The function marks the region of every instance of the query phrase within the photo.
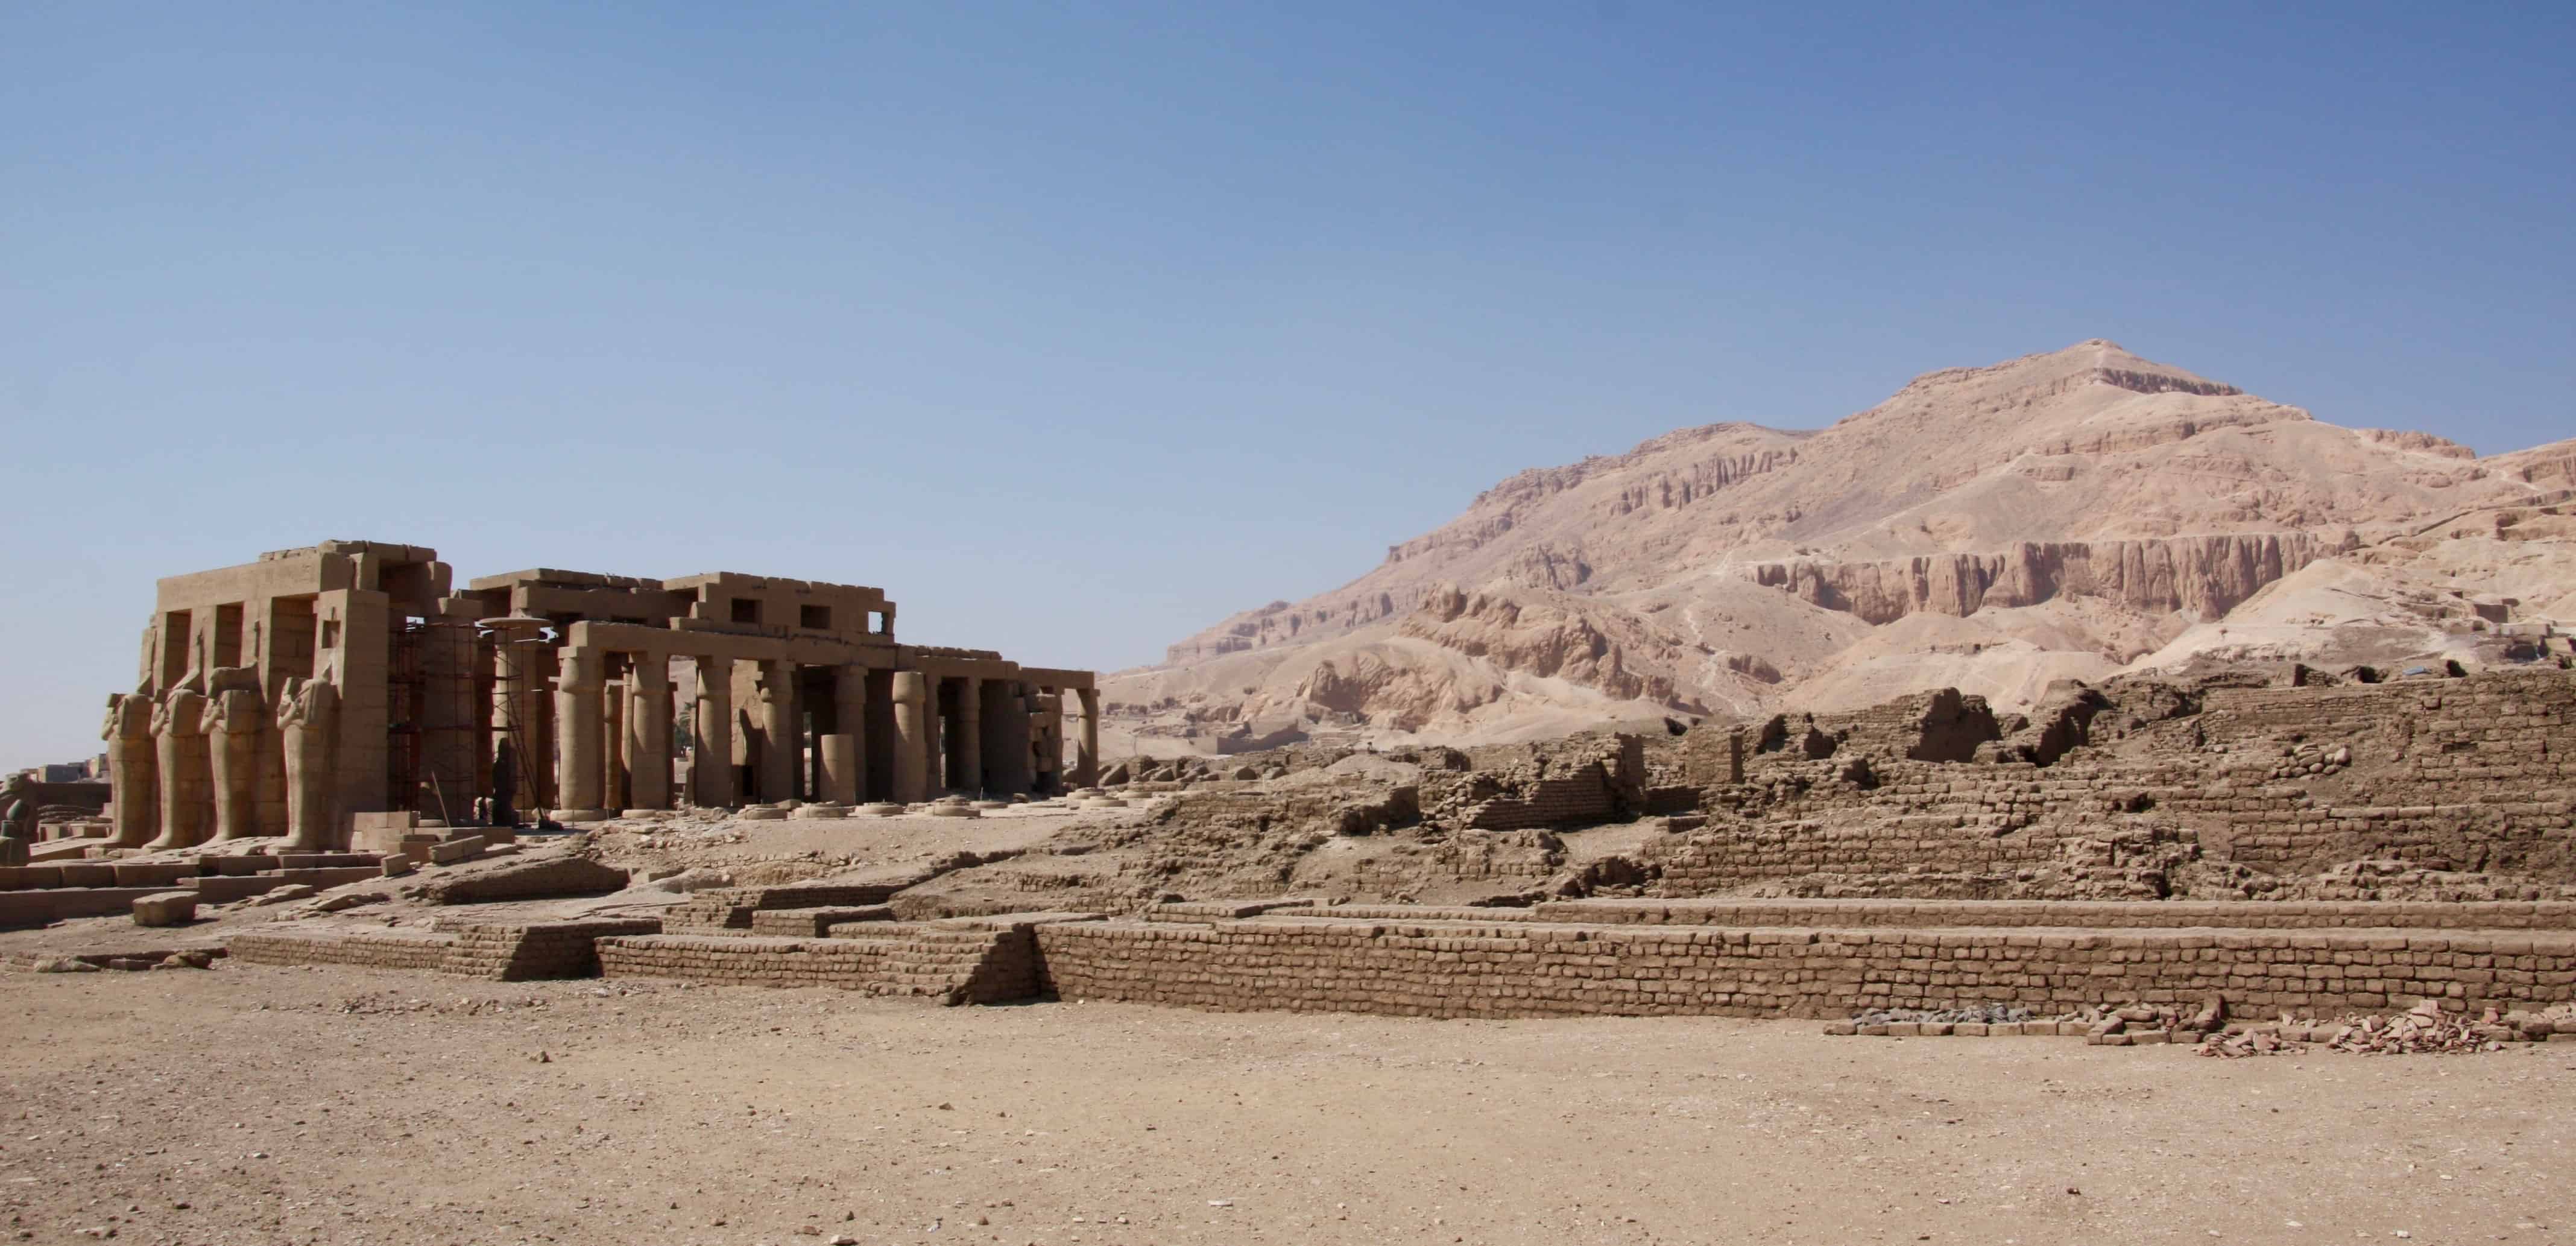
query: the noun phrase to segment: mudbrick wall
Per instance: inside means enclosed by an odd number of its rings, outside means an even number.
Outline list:
[[[2213,991],[2246,1011],[2380,1009],[2430,997],[2453,1009],[2576,999],[2576,933],[2481,934],[2177,931],[2111,933],[1888,930],[1742,930],[1652,926],[1589,928],[1518,923],[1418,924],[1264,919],[1199,926],[1126,922],[1051,925],[1036,931],[1047,971],[1064,999],[1150,1003],[1216,1010],[1347,1011],[1430,1017],[1535,1017],[1607,1014],[1841,1017],[1870,1008],[1950,1008],[1992,1001],[2054,1011],[2106,1003],[2198,1003]]]

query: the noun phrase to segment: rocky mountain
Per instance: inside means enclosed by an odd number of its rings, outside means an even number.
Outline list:
[[[1929,372],[1879,405],[1814,432],[1729,423],[1672,432],[1617,455],[1521,473],[1482,493],[1456,521],[1390,548],[1384,563],[1337,590],[1244,612],[1170,646],[1165,664],[1112,676],[1109,699],[1172,730],[1282,732],[1326,725],[1464,739],[1544,735],[1606,718],[1853,706],[1949,684],[2013,707],[2032,703],[2051,680],[2218,658],[2389,661],[2429,655],[2504,661],[2512,623],[2576,619],[2576,440],[2488,458],[2430,433],[2350,429],[2095,340],[1994,365]]]

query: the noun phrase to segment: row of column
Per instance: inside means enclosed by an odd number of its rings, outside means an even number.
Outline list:
[[[897,803],[927,799],[937,787],[969,793],[995,786],[1014,791],[1035,787],[1061,752],[1037,755],[1036,745],[1061,750],[1061,699],[1011,684],[988,731],[985,679],[952,676],[953,708],[943,707],[938,681],[919,671],[894,671],[890,680],[892,740],[885,751],[890,769],[882,788]],[[677,802],[671,789],[672,691],[666,658],[634,654],[622,679],[611,685],[608,652],[569,646],[559,651],[554,681],[557,807],[583,813],[606,808],[614,796],[638,808],[668,808]],[[755,704],[737,707],[732,658],[698,658],[697,703],[692,719],[690,801],[701,806],[732,806],[743,802],[734,762],[738,711],[758,730],[757,747],[747,748],[759,798],[781,800],[796,791],[805,751],[797,705],[799,666],[788,660],[763,660],[749,687]],[[868,797],[869,668],[850,664],[832,670],[830,730],[816,735],[814,798],[857,804]],[[1082,729],[1070,786],[1088,786],[1098,769],[1097,693],[1082,689]],[[616,775],[626,776],[626,793],[611,790]]]

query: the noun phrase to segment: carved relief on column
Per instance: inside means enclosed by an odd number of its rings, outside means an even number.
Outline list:
[[[562,811],[595,816],[604,798],[603,708],[601,700],[605,687],[604,654],[583,648],[569,646],[560,651],[558,672],[555,679],[557,760],[555,782]]]
[[[624,719],[627,733],[626,750],[631,800],[637,808],[662,809],[671,807],[672,694],[668,659],[656,654],[640,653],[633,656],[629,678],[629,704]]]
[[[1036,693],[1029,698],[1032,709],[1031,731],[1032,739],[1032,791],[1050,794],[1062,788],[1063,750],[1062,697],[1053,693]]]
[[[867,785],[863,774],[866,756],[867,668],[856,665],[844,665],[834,671],[834,736],[842,738],[836,743],[817,742],[824,764],[823,799],[853,805],[863,800]]]
[[[274,717],[282,738],[286,776],[289,848],[299,851],[329,851],[339,838],[335,764],[338,699],[337,689],[326,677],[287,680]]]
[[[258,757],[261,734],[269,724],[266,708],[257,689],[258,677],[255,668],[220,668],[215,675],[200,727],[208,738],[214,839],[220,841],[257,836]]]
[[[159,849],[191,846],[205,840],[212,807],[209,761],[203,723],[208,698],[184,684],[168,693],[155,710],[152,721],[161,783],[161,833],[145,847]]]
[[[1071,782],[1075,787],[1091,787],[1098,783],[1100,754],[1099,733],[1100,705],[1097,689],[1078,689],[1077,694],[1081,712],[1081,722],[1077,748],[1075,769]]]
[[[985,786],[982,753],[982,678],[966,677],[958,681],[957,710],[955,717],[946,725],[951,771],[947,776],[947,786],[961,793],[980,796]]]
[[[897,671],[892,680],[896,733],[892,795],[896,803],[911,803],[923,800],[927,793],[928,734],[925,704],[927,680],[921,672]]]
[[[733,807],[737,802],[733,753],[733,729],[732,658],[702,657],[697,659],[697,703],[692,717],[693,751],[691,800],[700,807]]]
[[[151,724],[155,706],[150,697],[138,694],[110,694],[102,735],[107,747],[114,817],[112,847],[141,847],[157,835],[159,806],[158,765]]]
[[[777,802],[795,797],[795,777],[802,763],[802,741],[796,725],[796,664],[783,658],[761,661],[758,684],[761,743],[759,752],[758,799],[765,802]]]

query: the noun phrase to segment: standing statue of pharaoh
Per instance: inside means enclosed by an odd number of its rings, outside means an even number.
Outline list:
[[[257,757],[260,735],[269,723],[256,683],[256,673],[248,668],[222,668],[213,684],[221,690],[209,696],[200,725],[208,737],[214,814],[213,840],[221,841],[256,836]]]
[[[332,849],[336,830],[333,752],[337,704],[337,689],[326,676],[308,680],[290,679],[283,690],[274,718],[283,738],[290,848],[299,851],[326,851]]]
[[[186,682],[170,690],[156,707],[151,720],[157,747],[160,778],[160,835],[144,846],[152,850],[192,846],[206,839],[212,808],[210,766],[204,729],[206,697]]]
[[[155,705],[151,697],[142,693],[110,694],[102,734],[107,746],[113,805],[111,846],[131,848],[146,845],[157,833],[159,802],[157,757],[151,729]]]
[[[30,780],[24,772],[10,774],[0,785],[0,866],[14,866],[27,864],[29,850],[36,837],[38,812]]]

